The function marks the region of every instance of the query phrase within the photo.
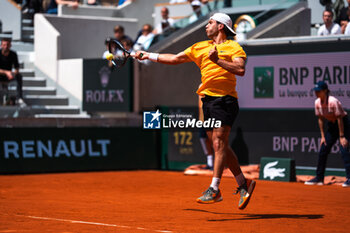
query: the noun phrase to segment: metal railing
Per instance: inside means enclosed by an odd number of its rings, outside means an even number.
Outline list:
[[[276,9],[286,9],[297,3],[306,0],[243,0],[233,0],[232,3],[232,8],[246,7],[255,6],[260,6],[265,5],[269,7],[254,17],[256,19],[257,19]],[[209,14],[213,12],[219,11],[225,8],[224,1],[222,0],[213,0],[215,1],[210,1],[205,5],[200,8],[199,12],[195,12],[187,17],[179,20],[175,23],[175,28],[181,28],[185,27],[194,22],[200,18]]]

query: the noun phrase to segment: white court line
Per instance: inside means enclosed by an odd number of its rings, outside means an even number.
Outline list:
[[[113,227],[130,229],[134,229],[141,230],[158,232],[165,233],[172,233],[172,231],[160,230],[153,230],[140,227],[133,227],[120,225],[112,224],[101,223],[93,222],[82,221],[65,219],[54,218],[44,217],[32,216],[18,215],[16,216],[20,216],[34,219],[47,220],[57,221],[75,223],[85,224],[94,225],[104,226]]]

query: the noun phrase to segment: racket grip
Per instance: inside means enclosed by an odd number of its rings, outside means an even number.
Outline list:
[[[135,57],[136,53],[134,51],[129,54],[133,57]],[[142,53],[140,53],[139,57],[140,55],[140,58],[142,58],[144,54]]]

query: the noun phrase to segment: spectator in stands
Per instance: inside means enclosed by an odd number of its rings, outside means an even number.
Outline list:
[[[131,52],[132,50],[133,45],[133,41],[131,39],[127,38],[126,38],[121,41],[121,42],[125,49]]]
[[[335,21],[337,23],[341,26],[342,33],[345,33],[345,29],[349,21],[349,18],[348,13],[347,13],[350,8],[350,0],[347,0],[348,4],[348,6],[347,7],[343,7],[340,11],[338,16],[337,17]]]
[[[348,5],[346,8],[345,6],[341,8],[338,16],[337,16],[335,21],[336,23],[341,24],[341,21],[349,21],[347,13],[347,11],[350,6],[350,0],[347,0],[348,4]]]
[[[335,19],[338,19],[340,15],[341,11],[344,7],[345,6],[344,1],[345,0],[335,0],[335,2],[331,5],[333,10]],[[338,21],[337,23],[339,24]]]
[[[348,21],[341,21],[340,25],[341,29],[341,33],[344,34],[345,34],[345,30],[348,24]]]
[[[189,23],[192,23],[196,21],[201,17],[202,17],[201,8],[202,5],[200,1],[198,0],[193,0],[192,2],[191,0],[191,5],[194,13],[189,19]]]
[[[7,38],[3,38],[1,42],[0,59],[0,81],[11,82],[9,81],[16,80],[17,82],[17,103],[21,106],[25,106],[25,104],[23,100],[22,82],[22,76],[19,72],[19,66],[17,53],[11,50],[11,39]],[[12,68],[16,69],[12,73]]]
[[[145,24],[144,26],[143,24],[142,33],[140,37],[139,37],[135,43],[134,48],[134,50],[148,50],[153,40],[154,36],[154,35],[152,32],[153,29],[151,25],[149,24]]]
[[[344,30],[344,34],[346,35],[350,35],[350,22],[347,22],[347,24]],[[347,11],[348,18],[350,19],[350,5],[349,3],[349,7]]]
[[[87,5],[92,6],[101,5],[101,0],[84,0],[84,3]]]
[[[58,5],[66,5],[72,7],[73,9],[77,9],[79,4],[79,0],[51,0],[51,1],[46,12],[48,14],[57,14]]]
[[[133,45],[133,41],[130,37],[125,35],[124,32],[124,27],[120,25],[118,25],[114,27],[114,39],[118,40],[124,47],[126,50],[131,51]],[[105,43],[106,49],[103,54],[101,58],[106,59],[106,57],[109,53],[109,42],[110,38],[107,38],[104,43]],[[123,56],[123,51],[118,49],[115,55],[116,56]],[[112,66],[112,63],[110,62],[109,61],[109,65]]]
[[[190,3],[192,7],[194,13],[199,17],[201,16],[201,12],[200,7],[201,9],[202,4],[200,0],[191,0]]]
[[[114,35],[115,39],[121,42],[122,40],[126,39],[130,39],[132,42],[132,40],[129,36],[125,35],[124,31],[124,27],[120,25],[118,25],[114,27]]]
[[[350,35],[350,23],[348,23],[344,31],[344,35]]]
[[[333,146],[339,138],[339,148],[344,162],[347,181],[341,186],[346,187],[350,187],[350,152],[349,148],[350,132],[350,121],[348,120],[347,113],[343,108],[341,103],[338,99],[331,95],[326,82],[320,81],[315,84],[314,90],[317,97],[315,101],[315,113],[318,118],[318,123],[321,135],[321,147],[319,153],[316,173],[316,177],[304,183],[307,185],[323,185],[326,165],[328,156]],[[325,123],[327,123],[327,131],[325,131]]]
[[[169,10],[167,7],[163,7],[161,10],[162,21],[159,23],[153,31],[153,35],[154,33],[155,35],[164,33],[168,31],[172,31],[175,21],[171,18],[169,18]]]
[[[324,25],[321,26],[318,31],[318,35],[321,36],[332,35],[341,34],[341,28],[339,24],[335,23],[333,23],[333,12],[330,10],[326,9],[323,13],[323,17]]]

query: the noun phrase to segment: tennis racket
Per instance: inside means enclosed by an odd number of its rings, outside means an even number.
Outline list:
[[[109,51],[112,55],[113,53],[113,58],[111,61],[113,65],[117,67],[121,67],[125,65],[127,60],[130,57],[132,57],[136,54],[133,52],[131,52],[125,49],[123,45],[117,40],[110,38],[109,39],[108,45]]]

